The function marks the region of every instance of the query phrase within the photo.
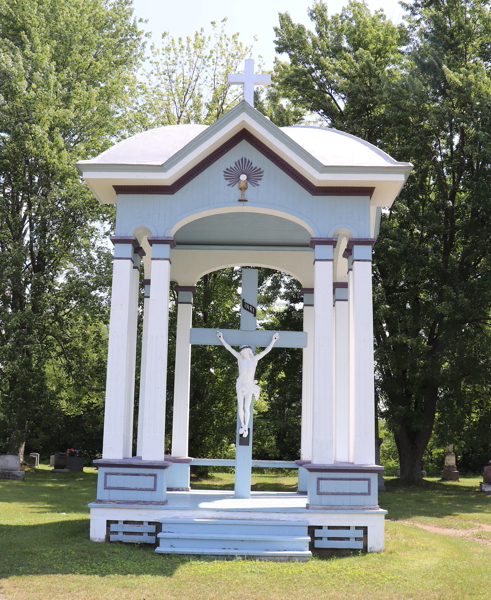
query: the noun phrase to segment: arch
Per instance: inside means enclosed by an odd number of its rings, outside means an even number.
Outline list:
[[[273,269],[283,272],[293,277],[302,283],[303,287],[313,287],[313,276],[312,253],[310,249],[303,251],[259,251],[252,248],[248,250],[216,250],[206,251],[190,249],[180,249],[176,248],[173,252],[171,277],[181,285],[195,285],[196,281],[208,273],[224,268],[240,266],[254,266]]]
[[[330,237],[336,237],[338,241],[335,248],[333,266],[333,280],[335,281],[348,282],[348,260],[342,256],[348,241],[350,238],[356,236],[353,229],[346,226],[338,226],[334,231],[333,229]]]
[[[138,240],[141,245],[143,240],[146,237],[156,236],[157,234],[156,229],[152,225],[146,224],[142,224],[135,227],[133,227],[129,233],[129,235],[135,236]]]
[[[345,223],[339,223],[334,226],[329,232],[328,237],[335,238],[337,233],[345,233],[351,237],[360,237],[356,229],[352,225]]]
[[[297,274],[284,268],[280,268],[276,265],[271,264],[267,263],[262,264],[255,261],[253,262],[244,261],[242,264],[237,264],[236,262],[225,264],[205,270],[204,272],[200,273],[196,280],[196,282],[207,274],[227,268],[236,267],[266,268],[281,272],[286,274],[292,277],[300,283],[302,282],[298,274]]]
[[[174,236],[179,229],[188,224],[196,220],[206,217],[223,214],[232,213],[241,213],[245,212],[252,213],[259,213],[279,217],[293,222],[301,226],[309,232],[312,237],[317,237],[318,233],[314,224],[302,214],[294,212],[285,212],[281,210],[277,210],[261,204],[255,204],[252,206],[243,206],[245,205],[229,206],[217,205],[213,208],[198,212],[192,211],[184,215],[171,227],[167,229],[165,235],[170,236]]]

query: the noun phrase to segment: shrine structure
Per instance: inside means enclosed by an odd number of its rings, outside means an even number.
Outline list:
[[[382,468],[375,464],[375,426],[371,252],[377,238],[382,208],[391,206],[413,167],[397,161],[364,140],[327,127],[278,127],[251,106],[253,84],[261,83],[249,61],[242,77],[246,99],[211,126],[181,125],[160,127],[131,137],[93,159],[77,163],[83,178],[100,202],[116,204],[113,272],[103,449],[98,465],[97,497],[91,504],[91,539],[160,543],[157,552],[167,553],[253,556],[307,559],[315,548],[348,548],[381,551],[384,546],[384,512],[378,505],[377,475]],[[243,267],[241,323],[240,330],[221,330],[229,346],[267,347],[274,332],[256,330],[257,267],[267,267],[289,274],[301,283],[304,301],[304,332],[281,332],[275,347],[303,347],[301,453],[296,462],[252,460],[253,426],[251,417],[249,437],[238,439],[236,460],[188,457],[191,344],[220,344],[215,330],[192,329],[192,305],[196,282],[207,273],[227,267]],[[171,455],[164,450],[167,376],[169,281],[178,283],[176,358]],[[253,466],[298,468],[299,493],[251,492],[251,470]],[[192,490],[190,486],[190,465],[225,465],[236,467],[236,492]],[[145,294],[136,455],[132,451],[139,277],[144,268]]]

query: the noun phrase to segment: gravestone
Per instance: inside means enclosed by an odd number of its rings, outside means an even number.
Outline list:
[[[30,453],[28,459],[28,463],[30,467],[35,468],[39,468],[40,464],[40,458],[39,453]]]
[[[456,467],[456,456],[453,450],[453,444],[449,444],[445,453],[445,457],[444,468],[441,474],[441,480],[459,481],[460,479],[459,473]]]
[[[55,453],[54,458],[54,468],[51,470],[54,472],[83,472],[84,461],[83,457],[77,456],[71,456],[67,453]]]
[[[24,480],[25,474],[20,468],[20,457],[16,455],[0,455],[0,479]]]
[[[484,481],[480,483],[480,490],[486,492],[491,492],[491,461],[489,461],[488,465],[484,468],[484,472],[483,477]]]

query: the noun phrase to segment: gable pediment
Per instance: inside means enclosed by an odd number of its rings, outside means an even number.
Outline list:
[[[367,150],[365,142],[333,130],[306,127],[314,131],[301,132],[292,127],[289,135],[272,123],[247,103],[243,102],[211,126],[173,126],[168,129],[164,127],[129,139],[90,161],[81,161],[76,165],[87,183],[101,203],[115,203],[119,195],[136,194],[150,194],[173,195],[242,141],[246,141],[270,160],[311,195],[325,196],[334,195],[361,195],[370,197],[374,206],[390,206],[400,190],[411,169],[411,165],[399,163],[373,147]],[[350,143],[372,157],[373,165],[361,164],[357,165],[325,164],[294,139],[304,140],[306,136],[310,139],[315,138],[318,150],[319,144],[330,145],[330,152],[315,152],[326,162],[325,154],[336,157],[335,143]],[[151,133],[155,147],[153,152],[146,152],[145,162],[139,161],[143,139]],[[159,140],[157,134],[161,136],[160,144],[169,144],[164,150],[158,146]],[[158,163],[159,157],[167,156],[170,151],[170,155],[162,164]],[[183,138],[178,137],[179,127],[183,127]],[[312,150],[312,144],[306,146]]]

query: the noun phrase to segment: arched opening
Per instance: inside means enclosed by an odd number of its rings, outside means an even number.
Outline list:
[[[194,344],[191,351],[189,421],[189,456],[201,458],[235,459],[237,401],[235,384],[238,374],[237,360],[216,341],[215,345]],[[257,365],[256,378],[261,388],[260,398],[255,402],[254,435],[252,445],[253,459],[294,461],[300,457],[302,387],[302,348],[275,348]],[[230,267],[206,272],[197,282],[193,302],[192,327],[206,329],[240,329],[241,269]],[[259,328],[274,331],[303,331],[302,298],[300,294],[301,283],[288,274],[276,270],[261,268],[259,272],[259,286],[257,319]],[[169,362],[169,379],[167,423],[168,452],[171,450],[170,438],[173,427],[173,404],[178,400],[174,395],[174,363],[172,358]],[[179,304],[175,285],[171,296],[175,302],[171,309],[169,359],[174,355]],[[233,488],[233,469],[229,469],[230,473],[217,476],[216,484],[220,489]],[[196,480],[194,472],[203,476],[203,467],[193,467],[192,487]],[[296,473],[291,473],[292,490],[296,489]],[[263,469],[260,479],[267,481],[269,471]]]

